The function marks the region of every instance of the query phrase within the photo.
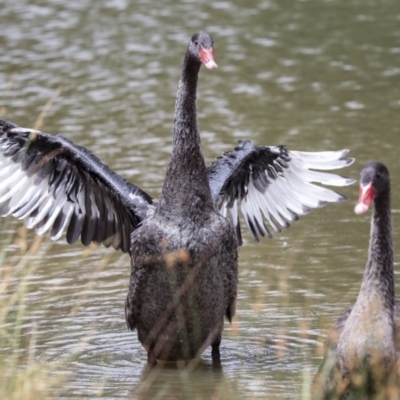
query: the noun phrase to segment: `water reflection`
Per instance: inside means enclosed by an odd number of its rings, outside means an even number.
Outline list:
[[[202,361],[194,367],[185,367],[180,368],[172,365],[168,366],[158,367],[149,370],[145,368],[142,374],[140,382],[131,393],[131,396],[140,399],[153,399],[157,398],[170,399],[175,399],[178,393],[184,398],[197,398],[201,392],[201,398],[231,398],[235,395],[236,391],[230,388],[231,383],[225,378],[222,366],[210,365]]]

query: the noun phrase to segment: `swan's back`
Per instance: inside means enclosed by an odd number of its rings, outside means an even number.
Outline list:
[[[148,350],[155,342],[161,348],[157,353],[157,358],[171,360],[190,359],[198,355],[199,349],[212,345],[221,334],[224,314],[231,319],[235,311],[237,272],[237,246],[234,240],[234,232],[228,221],[216,213],[212,213],[201,226],[195,225],[188,220],[168,221],[157,215],[147,220],[132,236],[132,266],[130,290],[128,296],[127,319],[129,327],[138,329],[139,339]],[[140,324],[136,319],[140,315]]]

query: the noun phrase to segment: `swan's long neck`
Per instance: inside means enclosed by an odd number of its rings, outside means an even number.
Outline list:
[[[161,212],[194,218],[206,210],[214,207],[209,186],[204,159],[200,147],[200,138],[197,121],[196,98],[197,83],[200,63],[190,58],[187,53],[184,61],[184,65],[181,79],[179,83],[175,109],[172,156],[167,170],[160,201],[159,210]]]
[[[392,228],[390,198],[390,191],[389,189],[374,200],[374,211],[372,217],[370,240],[369,254],[362,285],[359,295],[359,299],[363,299],[367,297],[371,298],[371,293],[382,299],[382,304],[388,311],[393,312],[395,297],[394,281],[393,262],[393,251]]]
[[[374,210],[372,218],[369,254],[360,291],[356,302],[345,324],[336,349],[340,366],[344,370],[351,371],[358,368],[369,366],[375,372],[379,371],[387,375],[394,364],[396,359],[394,317],[393,313],[394,307],[393,251],[390,204],[390,193],[388,191],[375,199]]]

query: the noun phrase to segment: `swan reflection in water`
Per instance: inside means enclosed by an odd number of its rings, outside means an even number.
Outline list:
[[[221,363],[208,362],[201,359],[192,364],[179,364],[168,362],[151,368],[144,366],[140,381],[132,390],[129,394],[129,398],[142,399],[163,398],[176,398],[178,394],[182,398],[195,398],[198,396],[205,399],[220,398],[233,398],[237,392],[237,388],[232,380],[225,376]]]

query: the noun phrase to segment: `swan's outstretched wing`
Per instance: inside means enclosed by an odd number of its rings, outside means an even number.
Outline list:
[[[221,213],[229,217],[236,230],[240,244],[241,239],[238,210],[239,201],[246,224],[254,239],[258,241],[260,236],[272,236],[265,222],[276,232],[287,227],[301,216],[307,214],[314,208],[320,207],[330,202],[345,201],[345,197],[331,190],[314,184],[314,182],[335,186],[348,186],[356,181],[338,175],[313,170],[327,170],[338,169],[352,164],[354,159],[345,157],[349,150],[318,152],[304,152],[290,151],[282,146],[271,147],[255,146],[249,141],[240,141],[238,145],[233,151],[227,152],[212,163],[208,169],[209,182],[214,201],[219,203]]]
[[[152,198],[147,194],[112,171],[85,148],[75,145],[64,137],[56,135],[50,135],[36,131],[19,127],[5,120],[0,120],[0,216],[12,215],[20,219],[25,219],[27,228],[34,228],[39,235],[51,229],[51,238],[57,241],[65,230],[68,243],[73,243],[80,237],[83,244],[87,245],[92,242],[98,242],[126,252],[130,251],[130,234],[137,226],[152,204]]]

